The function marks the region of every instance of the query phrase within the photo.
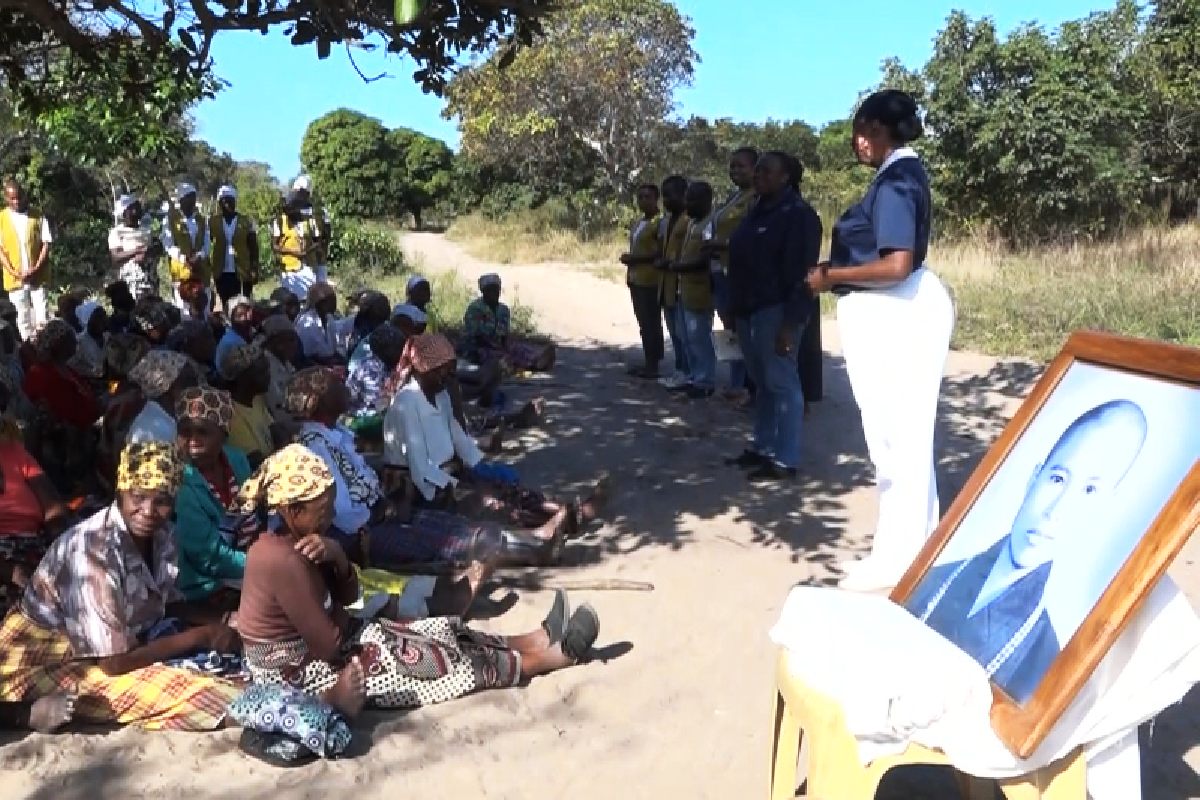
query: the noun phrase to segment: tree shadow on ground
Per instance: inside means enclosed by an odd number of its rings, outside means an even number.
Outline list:
[[[866,549],[869,530],[850,530],[846,497],[872,486],[873,473],[842,357],[826,355],[824,367],[825,397],[804,421],[802,473],[797,482],[763,487],[750,484],[742,473],[723,462],[745,448],[752,420],[750,412],[718,399],[688,402],[658,385],[627,376],[625,368],[637,351],[604,346],[560,348],[559,365],[553,373],[506,389],[515,402],[542,393],[548,399],[546,425],[526,434],[506,451],[527,484],[570,496],[602,470],[614,476],[614,495],[605,524],[568,545],[564,562],[572,566],[590,565],[647,547],[679,549],[695,542],[698,520],[749,525],[749,539],[739,542],[779,550],[795,561],[828,565],[847,557],[846,545]],[[936,442],[940,491],[944,507],[955,496],[1039,375],[1041,369],[1024,361],[997,362],[985,375],[950,376],[944,381]],[[834,583],[836,576],[828,572],[818,583]]]

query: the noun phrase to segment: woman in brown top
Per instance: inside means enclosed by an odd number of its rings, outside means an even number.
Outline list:
[[[249,550],[238,620],[245,647],[245,661],[255,682],[292,685],[326,700],[348,716],[355,716],[365,704],[383,708],[416,707],[453,699],[479,689],[511,687],[523,679],[573,665],[584,658],[598,636],[598,618],[589,605],[581,606],[569,620],[551,618],[541,630],[515,637],[493,636],[470,630],[456,617],[437,617],[406,622],[352,619],[344,608],[360,594],[356,572],[337,542],[323,536],[334,516],[335,478],[322,459],[302,445],[290,445],[269,457],[239,491],[239,503],[246,512],[265,505],[282,520],[274,535],[263,535]]]

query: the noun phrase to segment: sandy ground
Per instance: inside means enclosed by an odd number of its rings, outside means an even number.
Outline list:
[[[545,427],[509,444],[507,454],[528,481],[568,495],[606,469],[617,486],[609,521],[568,548],[566,568],[540,573],[543,582],[614,578],[653,583],[653,591],[578,591],[571,598],[595,604],[603,622],[598,660],[510,691],[486,693],[415,713],[370,715],[356,730],[355,758],[286,772],[241,757],[234,732],[203,735],[75,732],[56,737],[11,736],[0,749],[0,797],[66,800],[101,797],[343,797],[349,788],[356,798],[565,798],[597,800],[670,797],[721,800],[766,796],[773,650],[766,635],[792,585],[833,583],[836,562],[864,549],[876,513],[861,431],[840,357],[835,324],[825,323],[826,397],[806,423],[804,475],[795,486],[758,491],[720,463],[744,444],[748,417],[721,403],[688,404],[623,377],[624,364],[636,355],[637,336],[624,287],[560,265],[500,267],[476,261],[436,234],[411,234],[404,244],[426,271],[455,269],[468,281],[493,270],[505,276],[507,295],[535,308],[539,326],[560,343],[560,366],[551,377],[510,390],[515,400],[542,393],[548,400],[549,418]],[[1039,373],[1030,364],[955,352],[947,365],[938,445],[943,503],[955,494]],[[1143,742],[1144,795],[1155,800],[1200,797],[1200,782],[1189,763],[1198,732],[1193,694],[1185,703],[1165,711]],[[500,632],[523,632],[539,623],[550,592],[497,587],[485,605],[483,627]],[[919,771],[890,776],[880,798],[954,798],[942,775]],[[1189,593],[1200,588],[1194,547],[1187,549],[1172,572]]]

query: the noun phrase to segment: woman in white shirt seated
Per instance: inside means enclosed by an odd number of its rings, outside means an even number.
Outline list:
[[[385,464],[407,467],[418,492],[418,504],[435,508],[457,508],[467,514],[489,513],[511,523],[534,529],[533,535],[548,542],[574,533],[597,516],[607,491],[606,481],[601,481],[585,503],[564,505],[548,499],[543,494],[502,479],[503,468],[495,469],[483,464],[483,454],[456,417],[446,387],[456,369],[456,355],[452,344],[441,334],[425,334],[408,340],[401,366],[409,375],[394,397],[384,419]],[[455,487],[461,484],[471,492],[461,503],[455,498]]]
[[[356,450],[354,434],[336,421],[348,408],[349,391],[332,369],[316,366],[297,372],[288,383],[284,409],[300,427],[295,440],[320,456],[334,475],[336,490],[331,536],[338,540],[352,561],[361,566],[409,572],[441,572],[450,567],[462,569],[456,576],[442,575],[432,586],[432,594],[426,603],[431,615],[463,615],[480,586],[500,560],[509,565],[539,565],[552,558],[552,546],[517,533],[505,532],[493,524],[473,522],[451,512],[413,508],[414,492],[407,486],[388,498],[376,473]]]

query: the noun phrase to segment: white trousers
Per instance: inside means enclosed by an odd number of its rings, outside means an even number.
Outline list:
[[[36,330],[47,322],[48,314],[45,288],[31,288],[26,285],[9,292],[9,298],[16,308],[18,328],[23,339],[28,339]]]
[[[294,293],[302,304],[306,299],[309,288],[319,279],[309,266],[305,265],[295,272],[281,272],[280,279],[281,286]]]
[[[874,465],[879,496],[879,513],[870,557],[901,572],[909,566],[941,518],[935,472],[934,437],[940,388],[955,318],[953,303],[942,281],[926,268],[920,268],[897,287],[855,292],[837,299],[837,318],[847,372],[860,413],[870,459]]]

